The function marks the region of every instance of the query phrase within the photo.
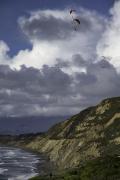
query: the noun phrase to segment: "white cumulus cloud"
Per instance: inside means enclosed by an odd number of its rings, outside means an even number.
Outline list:
[[[96,56],[96,46],[98,42],[102,35],[105,25],[106,19],[97,13],[92,11],[86,10],[81,8],[77,11],[81,21],[81,24],[77,31],[74,30],[72,22],[72,19],[69,14],[69,11],[65,10],[41,10],[31,13],[29,17],[23,17],[19,18],[18,22],[22,33],[28,37],[28,39],[32,45],[32,50],[20,50],[17,55],[12,58],[7,56],[8,47],[1,51],[0,52],[2,58],[2,63],[7,63],[11,65],[11,67],[19,68],[23,64],[30,68],[30,66],[37,67],[42,67],[43,64],[54,65],[57,58],[63,58],[69,60],[75,54],[81,54],[82,57],[90,60],[94,56]],[[9,63],[5,60],[9,58]]]
[[[97,52],[99,56],[103,56],[108,57],[110,58],[110,62],[120,71],[120,1],[116,1],[113,7],[113,8],[110,9],[110,14],[111,16],[106,26],[106,29],[104,33],[103,34],[102,38],[99,42],[97,48]]]

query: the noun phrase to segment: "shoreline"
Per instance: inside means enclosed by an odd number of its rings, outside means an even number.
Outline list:
[[[6,144],[0,144],[0,147],[9,147],[23,150],[24,151],[32,154],[37,156],[38,158],[38,163],[36,163],[36,174],[37,172],[38,176],[47,175],[51,173],[52,172],[54,172],[54,168],[55,170],[53,163],[52,163],[47,155],[43,153],[41,153],[37,151],[24,147],[14,145]]]

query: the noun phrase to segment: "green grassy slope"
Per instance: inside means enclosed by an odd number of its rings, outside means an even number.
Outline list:
[[[97,159],[86,162],[83,166],[78,168],[69,170],[65,172],[61,173],[61,175],[53,175],[52,177],[48,176],[40,176],[32,178],[30,179],[33,180],[51,180],[49,179],[56,180],[119,180],[120,178],[120,157],[116,156],[107,156],[103,158],[97,158]]]

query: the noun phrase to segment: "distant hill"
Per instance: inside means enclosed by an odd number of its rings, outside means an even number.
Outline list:
[[[75,167],[84,164],[85,161],[111,155],[120,156],[120,97],[115,97],[117,98],[112,98],[106,99],[96,106],[88,108],[82,111],[78,114],[66,120],[55,125],[51,128],[44,134],[40,135],[36,135],[29,138],[27,136],[17,137],[13,137],[8,144],[15,145],[20,147],[24,147],[40,152],[46,153],[54,164],[60,168],[64,168]],[[1,137],[0,142],[3,141]],[[6,139],[6,143],[8,142]]]

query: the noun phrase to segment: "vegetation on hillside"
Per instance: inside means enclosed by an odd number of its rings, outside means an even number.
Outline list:
[[[65,180],[119,180],[120,178],[120,157],[116,156],[105,156],[107,157],[98,158],[87,162],[86,164],[79,168],[77,168],[61,173],[61,175],[45,176],[31,178],[30,180]]]

